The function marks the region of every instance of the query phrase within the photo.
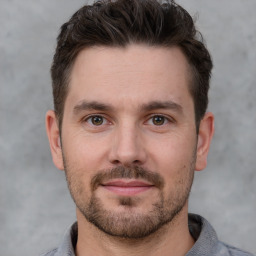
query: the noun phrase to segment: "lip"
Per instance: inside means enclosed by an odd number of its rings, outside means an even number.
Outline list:
[[[150,189],[154,187],[152,184],[143,181],[133,180],[113,180],[102,184],[102,187],[118,195],[127,196],[131,196],[139,194],[149,190]]]

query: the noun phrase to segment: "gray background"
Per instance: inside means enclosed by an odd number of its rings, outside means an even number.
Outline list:
[[[55,46],[55,40],[60,25],[70,17],[72,13],[87,1],[53,0],[0,0],[0,155],[1,172],[0,181],[0,255],[6,256],[23,255],[36,255],[57,245],[66,229],[75,219],[74,205],[67,190],[63,172],[56,170],[52,163],[44,126],[45,111],[52,107],[49,69]],[[212,144],[207,170],[197,173],[191,196],[190,211],[201,214],[211,222],[222,240],[249,251],[256,253],[256,176],[255,172],[256,160],[256,102],[256,81],[255,77],[256,65],[256,0],[181,0],[179,1],[193,16],[197,17],[197,25],[203,33],[213,57],[215,65],[211,87],[209,109],[216,114],[216,133]]]

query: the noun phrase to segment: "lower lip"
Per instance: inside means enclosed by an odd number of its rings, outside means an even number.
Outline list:
[[[136,195],[143,192],[150,190],[153,187],[151,186],[136,186],[134,187],[130,186],[126,187],[122,186],[111,186],[105,185],[104,188],[118,195],[127,196],[131,196]]]

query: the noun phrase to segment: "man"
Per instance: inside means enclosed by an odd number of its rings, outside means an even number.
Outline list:
[[[250,255],[218,241],[215,231],[205,219],[197,215],[188,214],[188,199],[195,170],[200,171],[206,167],[208,151],[214,131],[214,118],[212,113],[206,112],[208,100],[208,92],[212,63],[210,56],[194,26],[193,20],[187,12],[173,1],[161,3],[153,0],[118,0],[116,1],[100,1],[91,6],[85,6],[75,13],[69,21],[62,26],[51,70],[52,74],[54,104],[55,110],[47,113],[46,124],[53,160],[57,168],[65,171],[69,189],[77,208],[77,221],[67,233],[59,247],[44,255],[95,255],[152,255],[157,256],[178,255]]]

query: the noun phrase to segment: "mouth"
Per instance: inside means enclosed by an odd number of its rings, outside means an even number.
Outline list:
[[[101,184],[101,186],[105,189],[118,195],[125,196],[130,196],[137,195],[137,194],[145,192],[153,188],[155,186],[151,184],[144,181],[133,180],[127,179],[123,179],[121,180],[114,180]]]

